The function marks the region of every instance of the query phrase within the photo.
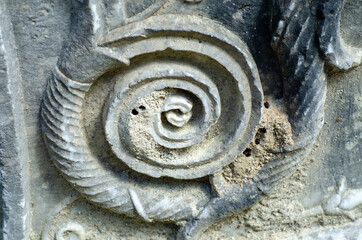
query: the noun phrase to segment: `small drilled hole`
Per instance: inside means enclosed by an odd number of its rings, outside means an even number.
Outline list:
[[[260,139],[255,139],[255,144],[258,144],[256,145],[260,144]]]
[[[133,115],[138,115],[138,111],[135,109],[133,109],[132,112]]]
[[[143,111],[146,110],[146,107],[141,105],[139,108],[139,109]]]
[[[262,128],[259,130],[259,132],[264,134],[268,131],[264,128]]]
[[[247,148],[243,153],[246,157],[250,157],[251,155],[251,149]]]
[[[264,107],[268,109],[270,106],[271,105],[267,102],[265,102],[264,105]]]

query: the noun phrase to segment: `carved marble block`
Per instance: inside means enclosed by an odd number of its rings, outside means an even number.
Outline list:
[[[353,236],[362,237],[360,226],[362,196],[361,129],[361,49],[361,3],[356,0],[253,0],[68,0],[63,2],[33,1],[4,1],[0,2],[0,109],[5,113],[0,118],[0,147],[2,198],[2,239],[11,239],[211,239],[303,239],[307,237],[322,239],[333,235],[328,226],[340,227],[339,234],[350,231]],[[345,122],[352,137],[336,141],[347,148],[337,154],[330,140],[337,137],[327,130],[331,118],[336,125]],[[332,79],[348,80],[341,74],[351,74],[351,87],[344,96],[354,100],[348,104],[335,103],[338,93]],[[321,216],[330,219],[325,228],[316,232],[313,228]],[[232,230],[226,230],[223,221],[239,221],[237,226],[230,224]],[[279,231],[267,229],[266,220],[278,227]],[[330,114],[340,107],[346,116]],[[304,236],[300,234],[301,229],[311,233]],[[304,219],[310,219],[310,225],[303,225]],[[291,228],[292,224],[301,224],[299,229]],[[336,158],[344,160],[333,165]],[[290,227],[288,231],[281,230],[286,226]],[[128,223],[134,230],[127,229]],[[319,182],[319,188],[312,188]]]

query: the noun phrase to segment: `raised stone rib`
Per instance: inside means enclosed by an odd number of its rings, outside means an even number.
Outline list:
[[[222,197],[215,198],[207,204],[198,217],[189,222],[183,229],[180,234],[184,239],[196,238],[207,227],[222,217],[229,216],[250,206],[261,199],[261,193],[269,193],[280,180],[292,174],[300,163],[310,151],[314,141],[323,124],[323,107],[325,99],[326,85],[323,70],[323,62],[320,58],[316,38],[317,20],[315,13],[319,0],[312,1],[300,0],[273,0],[271,12],[272,16],[273,38],[272,46],[274,49],[282,67],[284,101],[287,108],[288,117],[293,129],[293,139],[295,143],[292,147],[285,148],[283,152],[278,154],[255,175],[252,182],[245,185],[241,188],[236,185]]]
[[[284,155],[279,156],[271,162],[262,168],[258,173],[253,179],[254,181],[258,183],[258,187],[265,193],[269,193],[277,183],[281,180],[290,176],[298,168],[298,164],[309,154],[310,150],[310,145],[304,149],[300,149],[292,153],[282,154]]]
[[[82,111],[85,95],[91,85],[76,82],[66,77],[56,68],[54,75],[49,82],[43,99],[41,115],[44,136],[47,147],[55,165],[67,180],[86,198],[92,202],[102,207],[118,213],[125,214],[129,216],[139,216],[147,221],[158,220],[177,221],[187,219],[195,214],[195,210],[190,207],[187,203],[188,199],[183,198],[171,200],[166,197],[152,197],[152,191],[147,191],[105,169],[91,151],[87,142],[87,138],[83,125]]]
[[[311,1],[308,5],[306,0],[300,1],[288,1],[289,4],[281,3],[275,5],[281,8],[279,12],[287,12],[290,14],[284,14],[282,19],[279,19],[278,27],[274,35],[272,45],[280,61],[282,68],[284,95],[290,121],[293,128],[293,136],[295,143],[294,149],[299,149],[314,140],[322,126],[324,112],[323,108],[326,90],[326,84],[323,69],[324,63],[319,54],[317,30],[318,26],[317,10],[320,7],[318,1]]]
[[[86,139],[81,112],[85,95],[91,84],[78,83],[69,79],[64,76],[56,69],[54,76],[48,84],[47,90],[44,98],[41,115],[42,117],[44,137],[51,155],[57,167],[73,186],[89,200],[102,206],[107,208],[111,208],[115,211],[129,215],[134,216],[132,201],[130,199],[127,191],[115,191],[115,188],[121,188],[127,186],[120,186],[117,178],[99,166],[98,160],[93,155],[88,148],[88,144],[84,141]]]
[[[293,139],[295,143],[292,147],[286,148],[284,153],[278,155],[275,159],[264,166],[254,178],[263,192],[269,192],[278,181],[294,172],[298,164],[310,151],[311,147],[323,125],[324,110],[323,110],[326,92],[326,82],[323,68],[324,63],[319,54],[317,30],[319,22],[316,14],[320,5],[317,0],[308,2],[304,0],[299,1],[291,0],[287,1],[281,0],[275,0],[272,13],[280,13],[273,16],[272,21],[275,27],[272,45],[279,59],[282,70],[284,100],[287,107],[288,118],[292,126],[293,132]]]

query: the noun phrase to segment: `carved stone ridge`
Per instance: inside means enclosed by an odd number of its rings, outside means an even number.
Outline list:
[[[340,39],[336,26],[344,1],[336,1],[278,0],[270,1],[270,15],[271,45],[279,62],[283,86],[281,107],[273,109],[279,116],[265,114],[269,105],[264,104],[264,95],[258,67],[248,46],[237,32],[208,17],[170,12],[162,8],[167,1],[145,1],[142,9],[130,16],[127,10],[127,1],[115,1],[113,5],[94,0],[84,1],[74,1],[73,25],[54,71],[45,91],[41,109],[42,129],[46,145],[56,167],[70,184],[87,200],[113,212],[143,219],[148,222],[158,221],[184,223],[178,235],[179,239],[198,239],[203,230],[220,219],[242,211],[261,199],[272,190],[274,186],[297,169],[298,165],[309,153],[323,125],[326,84],[324,69],[325,60],[344,70],[360,63],[360,56],[354,57]],[[260,123],[280,121],[284,120],[282,129],[275,127],[270,131],[275,132],[273,146],[263,146],[268,158],[258,159],[257,171],[243,184],[229,182],[222,174],[223,169],[243,153],[247,155],[256,136],[263,136],[269,131],[260,127]],[[339,10],[332,16],[326,13],[333,5]],[[191,8],[205,3],[198,4],[186,5]],[[202,1],[184,1],[188,3],[198,3]],[[205,189],[205,181],[210,189]]]

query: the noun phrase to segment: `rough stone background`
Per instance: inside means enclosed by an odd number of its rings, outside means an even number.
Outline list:
[[[325,125],[311,154],[292,177],[276,188],[270,196],[243,213],[212,226],[204,235],[204,239],[286,239],[309,235],[315,239],[325,239],[335,231],[339,233],[346,232],[347,239],[362,239],[362,208],[356,209],[357,220],[353,222],[345,216],[330,216],[323,214],[308,216],[308,210],[318,208],[334,191],[337,179],[341,176],[345,176],[349,188],[362,189],[362,155],[361,151],[362,127],[362,66],[341,73],[328,67],[328,92],[326,104]],[[23,97],[22,103],[24,123],[26,131],[27,154],[30,171],[31,217],[31,239],[39,239],[45,223],[49,225],[50,234],[70,222],[77,222],[84,227],[87,239],[174,239],[178,227],[173,225],[149,224],[113,214],[89,204],[83,200],[79,200],[68,206],[50,222],[48,219],[55,207],[61,205],[73,191],[67,182],[60,176],[50,160],[41,135],[39,116],[39,108],[44,89],[57,60],[62,44],[69,30],[71,5],[69,0],[44,0],[12,1],[8,0],[7,4],[13,28],[22,81],[17,83]],[[262,51],[251,49],[258,65],[268,65],[265,79],[272,79],[280,74],[275,61],[267,62],[264,57],[272,50],[260,39],[255,40],[252,36],[266,30],[263,22],[264,14],[252,15],[266,10],[265,1],[217,1],[206,1],[197,7],[197,12],[208,14],[215,20],[229,22],[231,30],[238,30],[247,43],[262,44]],[[345,17],[342,22],[344,33],[352,43],[361,46],[361,32],[350,26],[361,18],[361,12],[354,8],[345,12]],[[281,86],[277,84],[266,84],[265,88],[266,94],[271,93],[278,95]],[[251,24],[245,24],[235,21],[234,16],[242,16]],[[183,1],[170,1],[175,3],[175,10]],[[349,1],[354,4],[359,1]]]

